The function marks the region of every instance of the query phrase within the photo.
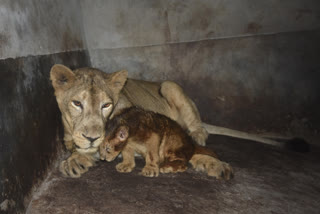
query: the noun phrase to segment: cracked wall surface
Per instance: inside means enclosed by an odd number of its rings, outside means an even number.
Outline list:
[[[258,133],[275,133],[287,136],[299,136],[307,139],[312,143],[319,144],[319,73],[320,63],[318,59],[320,26],[320,9],[318,0],[305,1],[301,0],[269,1],[264,2],[252,0],[238,2],[229,0],[213,1],[208,0],[190,1],[166,1],[130,0],[121,1],[57,0],[0,0],[0,188],[0,213],[15,212],[24,210],[24,200],[36,183],[41,181],[52,162],[57,156],[60,144],[61,124],[60,117],[49,79],[49,70],[54,63],[61,63],[74,68],[89,66],[97,67],[106,72],[113,72],[122,69],[127,69],[131,78],[156,81],[171,80],[177,81],[198,106],[203,120],[214,124],[236,129]]]

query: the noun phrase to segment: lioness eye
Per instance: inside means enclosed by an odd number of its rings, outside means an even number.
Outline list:
[[[82,105],[80,101],[72,101],[75,106],[82,108]]]
[[[102,108],[107,108],[111,106],[111,103],[107,103],[103,105]]]

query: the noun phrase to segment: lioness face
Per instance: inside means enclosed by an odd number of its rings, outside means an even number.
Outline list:
[[[98,148],[105,136],[105,125],[110,116],[117,101],[121,90],[127,78],[127,72],[118,72],[111,74],[107,74],[95,69],[85,68],[72,71],[68,68],[62,65],[55,65],[51,70],[50,74],[56,97],[62,116],[65,134],[64,139],[66,141],[73,141],[77,151],[83,153],[90,153],[97,152]]]
[[[101,90],[96,87],[90,87],[76,93],[66,102],[68,111],[70,117],[69,123],[71,123],[73,127],[73,131],[72,136],[74,142],[77,150],[81,152],[87,152],[87,150],[96,151],[96,149],[100,144],[104,138],[104,130],[105,124],[108,118],[112,111],[113,107],[113,100],[105,92]]]

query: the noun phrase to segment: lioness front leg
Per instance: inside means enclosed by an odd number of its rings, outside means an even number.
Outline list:
[[[71,151],[75,150],[75,145],[73,141],[74,140],[69,140],[71,141],[64,141],[64,143],[68,151],[73,152]]]
[[[161,84],[160,91],[163,96],[168,102],[171,108],[174,113],[172,114],[171,118],[176,121],[189,132],[189,134],[198,144],[203,146],[206,144],[206,140],[208,136],[206,129],[202,125],[200,115],[196,106],[192,100],[186,96],[181,87],[175,83],[170,81],[166,81]]]
[[[128,146],[127,146],[123,149],[122,153],[123,161],[120,163],[116,165],[116,170],[121,173],[127,173],[131,172],[134,168],[135,167],[134,150]]]
[[[64,175],[76,178],[81,176],[83,173],[87,172],[90,167],[94,166],[97,159],[94,155],[95,154],[84,154],[77,152],[73,152],[70,157],[60,163],[59,169]]]

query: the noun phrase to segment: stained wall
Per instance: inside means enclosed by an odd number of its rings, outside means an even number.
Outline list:
[[[28,201],[28,197],[33,188],[43,179],[62,147],[61,137],[62,129],[60,115],[49,78],[50,67],[56,63],[63,63],[73,68],[89,66],[89,59],[85,49],[80,5],[78,1],[49,0],[39,1],[0,0],[0,7],[0,213],[14,213],[23,212]]]
[[[178,82],[193,99],[199,108],[204,122],[250,132],[286,136],[304,137],[312,143],[318,143],[320,117],[318,112],[319,100],[320,61],[318,60],[320,23],[320,3],[316,0],[257,1],[253,0],[237,1],[226,0],[218,1],[203,0],[192,1],[98,1],[93,4],[86,0],[82,2],[84,28],[89,52],[92,65],[108,72],[124,69],[128,69],[130,77],[154,81],[173,80]]]
[[[318,0],[257,1],[253,0],[236,1],[228,0],[215,1],[207,0],[190,1],[166,0],[162,1],[136,0],[113,1],[93,0],[45,0],[41,1],[1,0],[0,5],[0,207],[0,213],[14,213],[24,210],[30,192],[42,179],[56,157],[61,146],[62,129],[60,115],[49,79],[49,70],[54,63],[61,63],[73,68],[91,65],[107,72],[112,72],[122,69],[128,69],[130,77],[155,81],[173,80],[179,83],[198,106],[203,120],[210,123],[240,130],[258,133],[270,133],[288,136],[301,136],[315,144],[319,143],[320,116],[318,112],[319,106],[319,62],[320,10]]]

